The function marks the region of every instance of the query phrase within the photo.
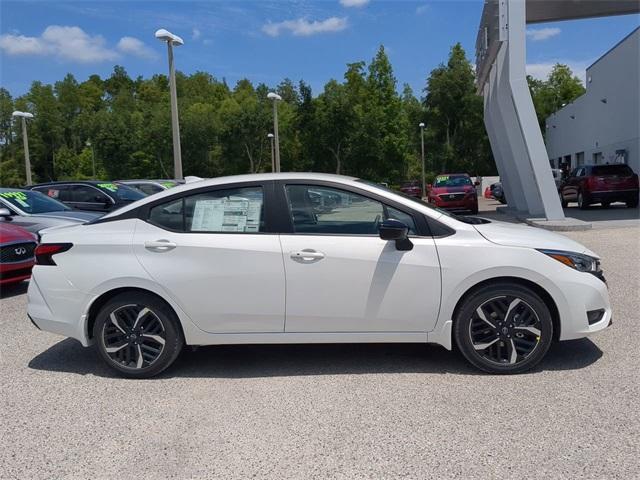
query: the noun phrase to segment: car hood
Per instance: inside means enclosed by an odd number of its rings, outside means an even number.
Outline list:
[[[471,186],[468,185],[464,186],[456,186],[436,187],[432,187],[431,192],[434,194],[462,193],[472,193],[475,189]]]
[[[71,211],[59,211],[57,212],[52,212],[37,214],[33,214],[32,217],[37,217],[56,218],[68,220],[72,222],[84,223],[95,219],[103,215],[102,213],[91,212]]]
[[[517,224],[502,222],[491,222],[491,223],[472,225],[484,238],[493,243],[506,246],[522,247],[526,247],[538,249],[549,249],[567,251],[587,254],[595,258],[599,258],[599,256],[588,249],[583,245],[562,235],[539,228]]]
[[[18,226],[13,225],[3,220],[0,224],[0,243],[5,244],[3,243],[23,242],[36,241],[36,236],[32,233]]]

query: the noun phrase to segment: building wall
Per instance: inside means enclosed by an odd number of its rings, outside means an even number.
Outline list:
[[[602,163],[627,163],[636,173],[640,172],[640,28],[637,28],[617,45],[587,69],[586,76],[586,93],[548,118],[546,122],[546,144],[551,166],[558,168],[560,163],[570,161],[570,167],[574,168],[579,163],[585,164]]]

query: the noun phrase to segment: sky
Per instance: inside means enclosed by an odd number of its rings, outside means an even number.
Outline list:
[[[451,46],[459,41],[474,61],[475,43],[483,2],[479,0],[402,1],[350,0],[209,1],[205,2],[149,0],[145,1],[19,1],[3,0],[0,4],[0,84],[15,96],[26,93],[34,79],[49,84],[61,79],[70,71],[80,82],[95,72],[104,78],[110,75],[114,65],[122,65],[132,77],[167,73],[166,46],[153,37],[157,28],[165,28],[182,37],[185,43],[175,50],[176,69],[188,73],[206,71],[232,85],[243,78],[273,86],[285,78],[308,81],[316,96],[330,78],[342,79],[348,63],[361,60],[370,61],[379,46],[384,45],[390,57],[399,87],[406,82],[421,96],[428,73],[446,59]],[[544,78],[556,62],[568,64],[580,78],[584,78],[584,69],[640,24],[640,16],[632,15],[529,26],[527,34],[527,72],[538,78]]]

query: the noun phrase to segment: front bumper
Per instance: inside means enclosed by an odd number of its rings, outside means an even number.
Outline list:
[[[429,202],[435,205],[436,207],[448,210],[457,211],[472,211],[477,210],[478,206],[477,196],[473,195],[468,195],[459,199],[449,199],[451,194],[444,194],[442,195],[437,195],[429,197]]]
[[[0,285],[10,284],[20,282],[26,279],[30,278],[33,265],[35,260],[31,259],[32,260],[21,262],[0,264]]]
[[[639,195],[638,189],[630,189],[632,190],[604,191],[594,191],[589,194],[589,201],[594,203],[605,202],[624,202],[637,200]]]

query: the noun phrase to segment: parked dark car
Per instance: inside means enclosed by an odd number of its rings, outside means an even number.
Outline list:
[[[37,239],[36,235],[21,228],[6,222],[0,222],[0,285],[17,283],[29,278],[35,261],[34,257],[34,253],[37,243]]]
[[[399,190],[406,195],[413,197],[419,198],[423,197],[422,187],[420,181],[414,180],[416,181],[412,181],[404,182],[400,185]]]
[[[65,204],[77,210],[108,212],[119,208],[139,199],[145,198],[145,194],[138,190],[127,186],[106,181],[62,181],[32,185],[27,188],[40,192]]]
[[[154,180],[138,179],[136,180],[118,180],[113,183],[120,185],[125,185],[140,191],[146,195],[152,195],[177,186],[185,182],[176,180]]]
[[[497,200],[502,204],[506,204],[507,203],[506,198],[503,187],[501,183],[502,182],[497,182],[489,186],[492,197]]]
[[[605,209],[613,202],[624,202],[630,208],[638,208],[639,198],[639,183],[638,176],[629,166],[622,164],[611,164],[609,165],[586,165],[575,168],[564,181],[561,185],[559,192],[561,202],[563,207],[567,206],[569,202],[577,202],[580,209],[586,209],[592,204],[600,203]]]

